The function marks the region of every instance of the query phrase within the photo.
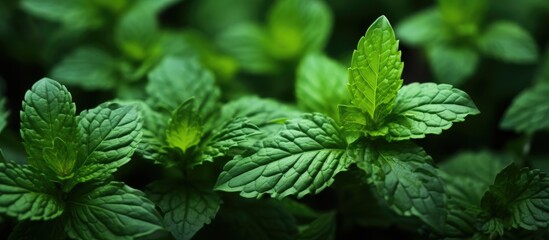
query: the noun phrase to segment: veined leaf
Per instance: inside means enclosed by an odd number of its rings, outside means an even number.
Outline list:
[[[215,110],[220,93],[220,91],[215,84],[214,77],[212,73],[200,65],[196,59],[184,59],[169,57],[163,60],[149,75],[149,82],[146,88],[149,98],[149,104],[170,114],[183,103],[193,97],[195,98],[197,106],[202,118],[207,118],[211,112]]]
[[[154,204],[147,199],[141,191],[131,188],[120,182],[111,182],[105,185],[101,184],[91,184],[81,185],[71,193],[67,202],[67,221],[66,230],[70,238],[81,239],[133,239],[147,235],[162,229],[161,225],[161,219],[155,208]]]
[[[386,17],[382,16],[375,21],[368,29],[365,36],[361,38],[356,49],[353,53],[351,68],[349,68],[349,79],[348,88],[352,98],[352,103],[364,112],[369,115],[373,122],[376,123],[389,114],[393,105],[395,97],[402,84],[401,75],[403,68],[403,64],[400,59],[401,53],[398,49],[398,42],[395,37],[392,27]]]
[[[406,216],[416,216],[432,228],[433,232],[441,229],[444,224],[447,215],[446,208],[446,196],[443,182],[437,171],[432,165],[432,160],[423,149],[410,142],[398,142],[389,144],[385,142],[375,142],[369,143],[363,141],[355,143],[352,147],[350,155],[354,160],[359,168],[363,169],[367,175],[368,181],[373,184],[378,195],[386,200],[388,204],[396,213]]]
[[[218,128],[213,130],[212,137],[206,140],[204,144],[204,148],[201,159],[204,161],[213,161],[213,159],[222,156],[233,156],[241,154],[251,146],[250,137],[261,133],[259,129],[246,118],[236,118],[224,125],[219,126]]]
[[[301,118],[288,120],[282,130],[274,136],[261,142],[262,148],[252,155],[244,157],[237,157],[227,163],[219,177],[216,186],[216,190],[238,192],[245,197],[259,197],[266,193],[276,198],[282,198],[286,196],[296,194],[299,198],[310,193],[317,194],[334,181],[334,177],[338,172],[345,171],[350,163],[347,158],[345,149],[347,145],[344,137],[333,120],[321,114],[305,114]]]
[[[529,33],[518,25],[512,22],[502,22],[494,22],[479,39],[478,43],[481,50],[488,55],[505,61],[517,63],[530,63],[536,61],[538,56],[538,52],[535,40],[531,37]]]
[[[398,93],[393,110],[394,119],[390,120],[387,125],[389,133],[386,137],[389,141],[396,140],[403,140],[413,138],[423,138],[427,134],[439,134],[444,130],[448,129],[456,122],[464,121],[467,115],[475,115],[480,113],[476,106],[471,99],[465,92],[446,84],[424,83],[413,83],[403,87]]]
[[[549,119],[547,118],[549,115],[549,85],[541,84],[533,88],[523,92],[513,100],[513,102],[506,112],[501,123],[501,127],[505,129],[512,129],[519,132],[533,133],[533,132],[541,130],[549,130]]]
[[[305,56],[301,62],[297,71],[296,90],[296,95],[298,104],[304,111],[313,112],[320,112],[326,114],[334,119],[338,119],[338,113],[337,104],[344,103],[347,99],[347,92],[345,87],[347,80],[347,73],[342,65],[335,61],[321,54],[313,53]]]
[[[207,188],[202,186],[196,186],[189,184],[181,184],[173,182],[160,181],[151,183],[147,188],[150,193],[150,197],[161,209],[164,215],[164,225],[169,232],[178,240],[187,240],[192,238],[205,224],[209,224],[215,217],[220,207],[221,200],[214,192]]]
[[[62,178],[69,177],[72,173],[77,158],[71,158],[51,159],[48,161],[43,157],[45,148],[50,150],[49,154],[64,156],[77,156],[74,154],[66,154],[57,151],[63,151],[67,150],[76,152],[77,148],[77,119],[75,115],[75,105],[72,101],[72,97],[65,87],[53,80],[47,78],[43,78],[34,84],[31,90],[27,91],[23,103],[23,109],[20,114],[21,120],[21,134],[28,157],[29,164],[51,175],[58,176]],[[55,142],[64,144],[64,148],[59,149],[54,147]]]
[[[179,149],[184,153],[189,148],[198,144],[199,144],[202,134],[202,123],[197,111],[194,98],[192,98],[182,104],[174,111],[166,129],[166,141],[169,147]]]
[[[25,165],[20,165],[6,161],[0,163],[0,212],[16,218],[19,220],[46,220],[53,219],[60,216],[63,212],[65,208],[64,204],[57,194],[57,190],[54,184],[47,177],[31,166]]]

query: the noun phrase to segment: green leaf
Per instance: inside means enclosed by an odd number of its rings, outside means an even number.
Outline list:
[[[202,128],[202,123],[195,105],[195,99],[192,98],[182,104],[176,109],[168,123],[166,130],[166,141],[169,147],[178,149],[185,153],[187,149],[200,143],[203,131]]]
[[[390,208],[398,214],[406,216],[416,216],[432,228],[433,231],[438,231],[443,226],[447,216],[446,207],[446,196],[443,182],[437,171],[433,166],[431,157],[427,155],[423,149],[410,142],[397,142],[388,144],[382,141],[374,142],[367,142],[361,141],[351,146],[350,157],[354,159],[358,167],[365,171],[369,181],[373,184],[378,195],[385,199]]]
[[[52,70],[51,74],[52,78],[56,79],[64,84],[78,86],[88,90],[102,90],[114,88],[119,82],[119,77],[117,74],[119,64],[116,59],[112,57],[107,53],[101,50],[94,48],[83,47],[78,49],[66,57]]]
[[[141,131],[142,123],[139,115],[135,108],[130,106],[121,106],[115,103],[105,103],[94,109],[83,111],[80,116],[79,128],[82,134],[81,148],[79,152],[79,161],[81,168],[77,170],[75,178],[77,182],[84,182],[95,178],[108,176],[114,172],[121,166],[127,163],[135,151],[141,138]]]
[[[4,129],[7,124],[8,117],[9,115],[9,111],[6,110],[5,105],[6,99],[2,98],[1,100],[0,98],[0,132]]]
[[[366,113],[367,113],[374,123],[378,122],[390,113],[395,98],[398,91],[402,84],[401,75],[403,68],[403,64],[400,59],[401,53],[398,49],[398,42],[395,37],[392,27],[386,17],[382,16],[375,21],[368,29],[365,36],[361,38],[356,49],[353,53],[351,68],[349,68],[349,79],[348,88],[352,98],[352,103]]]
[[[427,134],[439,134],[444,130],[448,129],[456,122],[464,121],[467,115],[475,115],[480,113],[476,106],[469,96],[465,92],[446,84],[424,83],[413,83],[403,87],[398,93],[393,110],[394,119],[388,120],[387,126],[389,133],[386,137],[389,141],[396,140],[404,140],[412,138],[423,138]]]
[[[335,122],[328,117],[318,114],[305,114],[300,118],[287,121],[283,129],[275,135],[261,142],[262,148],[252,155],[244,157],[237,157],[227,163],[219,177],[216,186],[217,190],[233,192],[238,192],[245,197],[259,197],[266,193],[275,198],[281,199],[289,195],[296,195],[300,198],[309,193],[317,194],[332,183],[336,174],[347,169],[350,162],[347,158],[345,149],[347,145],[343,136]]]
[[[516,63],[531,63],[536,61],[538,57],[538,52],[535,40],[531,37],[529,33],[518,25],[512,22],[500,21],[502,22],[496,22],[489,26],[485,33],[478,39],[478,44],[481,50],[486,54],[490,56],[504,61]]]
[[[164,227],[178,240],[187,240],[192,238],[205,224],[209,224],[215,217],[220,208],[221,200],[213,191],[203,186],[196,186],[189,184],[184,184],[173,182],[158,181],[160,182],[154,182],[147,187],[150,193],[149,197],[153,201],[158,204],[164,215]]]
[[[49,239],[64,240],[68,238],[65,232],[62,218],[63,217],[48,221],[27,221],[19,222],[12,231],[8,239],[9,240],[19,240],[24,239],[28,240],[41,239]]]
[[[56,21],[64,24],[65,27],[76,29],[98,28],[102,23],[102,21],[97,10],[90,1],[82,0],[61,1],[57,0],[22,0],[21,3],[22,8],[27,12],[35,16],[52,21]]]
[[[233,156],[244,153],[251,146],[250,137],[261,133],[257,126],[253,125],[247,118],[236,118],[231,121],[223,125],[221,125],[211,133],[211,137],[206,140],[203,146],[205,146],[201,156],[202,161],[213,161],[213,159],[222,156]]]
[[[279,67],[277,62],[273,58],[268,51],[268,47],[270,43],[266,32],[260,27],[256,25],[248,23],[242,23],[228,28],[220,33],[215,40],[221,49],[232,57],[235,58],[241,68],[246,72],[258,74],[272,73],[277,71]]]
[[[236,235],[235,239],[243,239],[266,240],[274,239],[281,240],[290,240],[295,239],[296,234],[298,233],[296,221],[293,216],[289,213],[280,205],[278,201],[270,200],[255,200],[240,198],[234,199],[224,199],[223,207],[219,214],[219,218],[223,221],[224,225],[228,226],[232,233]]]
[[[360,137],[364,135],[364,133],[368,133],[369,125],[368,119],[369,120],[359,107],[354,106],[350,105],[338,105],[339,113],[339,119],[341,123],[347,139],[347,142],[352,143]]]
[[[513,228],[522,228],[528,230],[535,230],[548,227],[549,222],[549,178],[543,173],[538,170],[531,170],[527,168],[520,169],[512,163],[498,174],[494,182],[481,200],[481,206],[484,212],[483,218],[486,218],[486,224],[496,221],[503,225],[506,229]]]
[[[65,208],[64,204],[60,198],[56,195],[57,190],[55,185],[43,174],[31,166],[25,165],[20,165],[7,161],[5,162],[0,162],[0,213],[4,213],[10,216],[15,217],[19,220],[46,220],[53,219],[60,216],[63,212]]]
[[[152,106],[167,112],[169,114],[176,110],[181,104],[194,97],[202,118],[206,118],[215,110],[220,94],[220,89],[216,86],[213,74],[202,66],[196,59],[166,57],[149,75],[149,81],[146,90],[149,97],[148,103]]]
[[[67,201],[67,217],[66,230],[70,238],[83,239],[133,239],[147,235],[162,229],[160,225],[161,219],[155,208],[154,204],[147,199],[141,191],[129,187],[120,182],[111,182],[105,185],[101,184],[92,184],[82,185],[71,193]]]
[[[511,129],[520,132],[531,133],[542,130],[549,130],[549,108],[548,102],[549,102],[549,85],[538,85],[536,87],[526,90],[514,99],[512,104],[507,110],[500,125],[504,129]]]
[[[316,0],[304,0],[300,1],[288,0],[281,0],[276,2],[269,12],[267,25],[269,32],[269,39],[271,40],[270,51],[276,58],[283,59],[293,59],[302,55],[307,52],[322,50],[327,42],[332,26],[332,16],[330,10],[324,1]]]
[[[414,46],[420,45],[425,46],[447,41],[450,37],[447,28],[442,20],[440,13],[437,9],[429,9],[420,12],[405,19],[397,26],[395,30],[400,39],[405,43]]]
[[[312,53],[305,56],[301,62],[297,71],[296,84],[296,96],[298,104],[302,110],[309,112],[318,112],[326,114],[331,117],[337,119],[338,113],[337,104],[347,101],[347,92],[345,87],[347,79],[347,73],[344,66],[333,60],[323,55],[316,53]]]
[[[485,14],[487,4],[487,0],[438,0],[438,8],[443,18],[446,22],[454,27],[463,26],[474,26],[478,25],[483,18]]]
[[[66,149],[75,153],[77,149],[77,119],[75,116],[75,105],[72,101],[72,97],[65,87],[53,80],[47,78],[43,78],[34,84],[31,90],[27,91],[23,103],[23,109],[20,114],[21,120],[21,134],[28,157],[28,163],[50,175],[58,176],[62,178],[68,177],[72,174],[76,159],[76,154],[67,154]],[[49,151],[49,154],[68,157],[73,155],[73,158],[47,159],[44,158],[44,151]],[[54,148],[55,143],[62,143],[64,148]]]
[[[471,49],[463,47],[440,45],[436,45],[428,48],[427,51],[427,55],[431,69],[438,82],[454,85],[460,85],[468,78],[474,74],[479,61],[479,57],[477,53]]]
[[[297,235],[296,239],[301,240],[326,240],[335,239],[336,224],[335,221],[335,213],[328,213],[326,214],[322,214]]]

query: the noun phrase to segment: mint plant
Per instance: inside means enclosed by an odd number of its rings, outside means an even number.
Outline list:
[[[446,197],[443,182],[427,153],[407,139],[422,138],[427,134],[438,134],[447,129],[455,122],[463,121],[466,116],[480,113],[466,93],[447,84],[415,83],[402,87],[401,75],[403,67],[397,41],[389,21],[383,15],[370,26],[354,52],[348,74],[349,103],[339,105],[339,122],[321,113],[309,113],[286,121],[283,128],[274,135],[260,141],[258,151],[237,156],[226,164],[216,183],[216,190],[239,193],[243,197],[258,198],[266,194],[279,199],[292,195],[300,198],[308,194],[316,194],[332,184],[337,173],[348,170],[351,164],[357,165],[365,174],[368,182],[396,213],[406,216],[416,216],[435,231],[441,230],[446,218]],[[322,92],[312,91],[302,93],[312,97],[298,97],[303,101],[311,101],[312,106],[316,105],[314,96],[318,94],[331,94],[333,90],[324,88]],[[323,102],[317,110],[331,113],[325,106],[328,102]],[[325,80],[320,77],[318,85]],[[310,70],[301,67],[301,72]]]
[[[485,0],[439,0],[437,6],[423,11],[404,20],[397,28],[397,33],[406,44],[422,47],[426,51],[426,56],[437,81],[456,85],[461,84],[475,73],[482,55],[490,57],[506,62],[521,64],[532,63],[536,61],[538,54],[536,43],[529,33],[520,26],[513,22],[503,20],[494,22],[485,27],[484,20],[489,3]]]
[[[28,157],[28,164],[18,164],[2,158],[0,165],[0,212],[21,221],[11,235],[11,239],[34,239],[38,238],[57,239],[132,239],[150,234],[161,229],[160,216],[156,211],[152,202],[146,198],[143,193],[120,182],[110,180],[112,173],[128,162],[135,151],[141,138],[141,120],[137,111],[131,107],[123,107],[114,103],[105,103],[93,109],[82,111],[78,117],[71,95],[64,86],[53,80],[45,78],[33,84],[33,88],[26,93],[21,114],[21,134]]]

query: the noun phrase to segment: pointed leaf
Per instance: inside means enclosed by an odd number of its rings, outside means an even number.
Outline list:
[[[189,148],[198,144],[199,144],[202,134],[202,123],[196,109],[194,97],[179,106],[174,112],[168,123],[166,130],[166,141],[169,147],[179,149],[184,153]]]
[[[549,103],[549,85],[539,85],[523,92],[513,100],[513,102],[506,112],[501,123],[501,127],[504,129],[512,129],[519,132],[531,133],[542,130],[549,130]]]
[[[252,155],[244,157],[236,157],[225,165],[224,170],[219,176],[216,186],[217,190],[233,192],[238,192],[245,197],[259,197],[265,193],[279,199],[289,195],[296,195],[300,198],[309,193],[317,194],[334,181],[334,177],[338,172],[345,171],[350,163],[347,159],[345,150],[347,145],[344,138],[338,127],[332,119],[320,114],[305,114],[301,118],[288,120],[282,130],[274,136],[263,141],[261,149]]]
[[[251,146],[250,137],[261,133],[258,128],[254,125],[246,118],[235,118],[234,120],[214,130],[211,138],[207,139],[204,144],[205,148],[203,151],[202,156],[203,161],[213,161],[213,159],[222,156],[233,156],[244,153]]]
[[[538,52],[535,40],[531,37],[529,33],[518,25],[512,22],[501,21],[493,23],[480,38],[478,43],[481,50],[488,55],[501,60],[516,63],[530,63],[535,62],[538,56]]]

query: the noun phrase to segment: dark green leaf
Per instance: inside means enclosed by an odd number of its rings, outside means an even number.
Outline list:
[[[531,37],[529,33],[518,25],[512,22],[494,22],[481,37],[478,43],[481,50],[488,55],[501,60],[516,63],[528,63],[535,62],[538,56],[538,52],[535,40]]]
[[[513,102],[506,112],[501,123],[501,127],[505,129],[511,129],[520,132],[532,133],[541,130],[549,130],[549,85],[539,85],[531,89],[526,90],[513,100]]]
[[[426,46],[429,45],[447,41],[450,36],[444,23],[441,18],[439,11],[436,9],[428,9],[411,16],[411,17],[405,19],[399,24],[395,30],[400,39],[405,43],[413,46],[420,45]]]
[[[427,49],[427,56],[432,70],[438,82],[451,84],[452,85],[460,85],[475,72],[479,59],[478,54],[472,50],[464,47],[460,47],[441,45],[435,45]]]
[[[215,129],[211,134],[212,136],[205,141],[204,146],[205,146],[201,158],[205,161],[213,161],[213,159],[222,156],[233,156],[241,154],[251,146],[250,137],[261,133],[258,128],[254,125],[246,118],[236,118],[224,125],[222,125]]]
[[[328,213],[320,216],[312,222],[303,230],[297,235],[296,240],[326,240],[335,239],[335,231],[336,226],[334,213]]]

